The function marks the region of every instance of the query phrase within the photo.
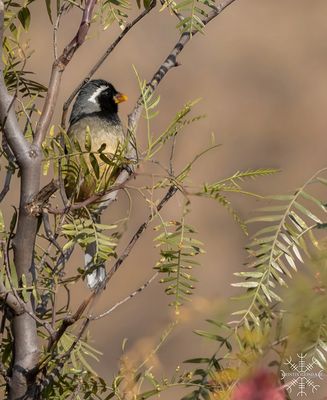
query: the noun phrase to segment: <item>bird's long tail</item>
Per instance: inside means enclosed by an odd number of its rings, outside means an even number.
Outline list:
[[[95,241],[90,243],[86,246],[85,253],[85,269],[87,273],[85,278],[87,285],[91,290],[96,290],[104,282],[106,275],[105,264],[101,262],[102,263],[95,263],[97,249],[97,245]],[[93,221],[100,224],[100,215],[98,214],[93,216]]]

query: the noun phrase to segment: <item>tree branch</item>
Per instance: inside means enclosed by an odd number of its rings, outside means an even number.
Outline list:
[[[161,65],[147,85],[149,95],[154,92],[160,83],[169,71],[174,67],[178,66],[177,58],[191,38],[199,32],[196,30],[192,32],[186,32],[182,33],[182,34],[172,50]],[[140,96],[132,112],[128,117],[128,128],[129,132],[134,133],[143,108],[142,96]],[[213,19],[217,16],[225,9],[236,0],[225,0],[216,7],[212,7],[212,10],[204,20],[202,21],[205,26]]]
[[[86,76],[73,91],[69,97],[64,104],[63,107],[61,126],[65,129],[67,112],[69,107],[76,95],[85,83],[86,83],[90,80],[95,73],[106,60],[108,57],[124,37],[129,31],[153,9],[155,8],[156,4],[156,0],[153,0],[150,6],[146,9],[140,14],[131,22],[127,24],[120,34],[114,41],[101,56],[90,70]]]
[[[141,286],[133,292],[117,303],[116,304],[106,311],[98,315],[89,317],[91,321],[99,320],[100,319],[107,316],[119,307],[136,296],[136,295],[140,293],[149,286],[158,275],[158,272],[157,272]]]
[[[40,119],[37,126],[33,143],[39,147],[40,147],[45,137],[51,121],[59,91],[62,74],[68,64],[79,47],[84,43],[90,24],[93,11],[97,0],[87,0],[85,6],[79,28],[76,34],[69,44],[64,49],[59,58],[54,61],[50,78],[49,86],[47,94]]]
[[[138,229],[130,241],[121,255],[117,260],[113,266],[106,275],[106,278],[102,284],[98,291],[100,291],[105,288],[106,284],[107,284],[129,255],[134,246],[139,239],[147,228],[152,219],[154,215],[150,214],[147,219]],[[176,193],[178,189],[176,186],[170,186],[164,197],[161,200],[156,208],[156,211],[159,212],[163,207]]]

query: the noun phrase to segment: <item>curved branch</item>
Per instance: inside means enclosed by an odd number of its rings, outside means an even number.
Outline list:
[[[49,86],[47,94],[40,119],[37,126],[33,143],[37,146],[40,147],[45,137],[51,121],[59,91],[62,74],[70,61],[79,47],[84,43],[90,24],[93,12],[97,0],[87,0],[85,6],[80,25],[74,37],[64,49],[61,55],[54,61],[50,78]]]
[[[199,32],[196,30],[192,32],[186,32],[182,33],[182,34],[172,50],[148,83],[146,87],[150,90],[146,93],[150,93],[154,92],[162,80],[170,70],[174,67],[178,66],[177,58],[191,38]],[[134,133],[143,108],[142,100],[142,96],[140,96],[133,110],[128,117],[128,128],[129,132]],[[225,0],[216,7],[211,7],[212,11],[208,15],[208,16],[202,21],[205,27],[209,22],[220,14],[224,10],[236,0]]]

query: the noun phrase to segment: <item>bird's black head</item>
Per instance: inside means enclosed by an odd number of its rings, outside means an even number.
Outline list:
[[[87,83],[81,88],[74,104],[70,118],[70,124],[74,123],[83,117],[93,114],[100,114],[107,118],[115,118],[118,111],[118,103],[127,100],[127,96],[120,93],[116,90],[112,84],[104,80],[98,79],[96,80],[92,80]]]

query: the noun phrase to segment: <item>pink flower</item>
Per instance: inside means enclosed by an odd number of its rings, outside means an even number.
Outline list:
[[[265,370],[261,370],[254,375],[239,383],[232,395],[232,400],[284,400],[286,399],[284,391],[281,387],[277,385],[277,379],[275,375]]]

